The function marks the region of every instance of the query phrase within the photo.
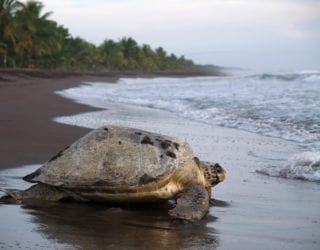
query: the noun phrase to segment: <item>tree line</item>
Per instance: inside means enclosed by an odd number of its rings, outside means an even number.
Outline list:
[[[74,37],[70,35],[68,29],[54,21],[49,19],[52,12],[43,13],[44,5],[39,1],[28,1],[24,3],[14,0],[0,0],[0,67],[46,68],[53,69],[88,70],[142,70],[146,71],[159,70],[201,70],[202,66],[194,64],[193,61],[168,53],[161,47],[153,49],[147,44],[139,45],[132,37],[125,37],[117,41],[107,39],[101,44],[97,46],[79,37]]]

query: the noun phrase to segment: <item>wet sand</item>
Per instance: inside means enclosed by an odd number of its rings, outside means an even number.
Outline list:
[[[0,72],[1,79],[0,87],[0,169],[8,168],[26,164],[41,163],[47,160],[51,155],[60,150],[63,145],[68,145],[77,138],[87,132],[87,129],[59,124],[51,122],[52,117],[63,114],[65,115],[88,111],[98,110],[84,105],[75,104],[71,101],[53,94],[55,90],[69,88],[77,85],[87,78],[82,76],[60,76],[49,78],[43,78],[41,75],[37,77],[14,73],[12,74]],[[93,77],[88,79],[92,80],[99,79]],[[107,77],[103,77],[102,79],[107,80]]]
[[[56,116],[67,115],[89,111],[93,111],[98,109],[84,105],[76,104],[71,101],[54,94],[55,91],[76,86],[85,81],[104,81],[113,82],[121,76],[134,77],[141,75],[148,77],[162,75],[182,77],[186,76],[199,75],[199,72],[156,72],[150,73],[128,72],[98,72],[100,73],[86,72],[56,71],[44,70],[20,69],[0,69],[0,169],[8,168],[26,164],[40,163],[44,162],[63,147],[68,145],[77,138],[89,131],[85,128],[73,127],[52,122],[51,119]]]
[[[267,177],[254,172],[269,164],[275,164],[285,160],[288,155],[298,151],[297,144],[277,139],[265,137],[237,130],[210,126],[182,119],[169,113],[142,108],[110,103],[107,111],[100,111],[71,116],[69,112],[65,117],[54,119],[69,124],[70,126],[51,123],[65,129],[74,128],[70,125],[80,125],[91,128],[107,124],[115,124],[136,127],[184,138],[191,144],[196,155],[205,160],[218,162],[227,169],[227,180],[213,189],[214,204],[204,220],[194,223],[172,220],[167,214],[167,207],[162,204],[140,207],[128,207],[116,208],[98,204],[35,202],[18,205],[0,204],[0,248],[27,249],[193,249],[318,249],[320,242],[320,200],[319,195],[320,187],[318,183]],[[27,184],[19,178],[39,166],[28,166],[0,171],[0,185],[7,188],[20,189],[25,188]],[[78,128],[80,134],[88,130],[82,128]],[[67,104],[78,106],[69,101],[64,100]],[[98,103],[88,103],[98,108]],[[33,163],[41,162],[41,158],[37,161],[29,161]],[[52,117],[65,114],[63,112]],[[62,148],[64,143],[56,147]]]
[[[178,230],[195,230],[193,241],[183,241],[186,245],[177,249],[216,249],[318,249],[320,242],[320,187],[319,183],[270,177],[259,174],[255,171],[268,166],[284,163],[289,156],[300,151],[297,144],[279,139],[261,136],[256,134],[238,130],[206,125],[177,117],[171,113],[121,104],[108,103],[109,110],[64,117],[56,120],[69,124],[80,124],[89,128],[99,127],[103,124],[113,124],[136,127],[156,132],[184,138],[192,145],[195,154],[204,160],[218,162],[227,169],[227,180],[213,189],[213,197],[217,201],[211,208],[206,220],[199,222],[202,230],[191,225],[186,226]],[[86,102],[99,108],[99,102],[86,100]],[[199,243],[196,239],[201,239]]]

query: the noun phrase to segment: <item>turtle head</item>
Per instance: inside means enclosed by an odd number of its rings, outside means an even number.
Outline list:
[[[225,180],[225,176],[226,172],[218,163],[201,161],[196,157],[195,156],[195,160],[198,166],[202,169],[207,185],[212,187]]]

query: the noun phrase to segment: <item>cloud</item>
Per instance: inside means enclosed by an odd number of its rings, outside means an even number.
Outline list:
[[[135,0],[110,1],[95,0],[89,1],[70,0],[61,2],[52,0],[43,0],[48,9],[54,11],[54,18],[62,21],[66,26],[79,35],[83,32],[90,35],[90,40],[94,40],[97,42],[101,40],[100,35],[109,32],[112,37],[143,32],[160,32],[164,35],[171,34],[175,32],[180,33],[188,31],[199,33],[204,32],[215,32],[219,33],[236,32],[254,30],[273,32],[293,38],[297,38],[302,37],[308,33],[308,28],[298,24],[305,23],[314,18],[319,18],[320,12],[319,4],[304,4],[300,1],[268,1],[232,0],[226,1],[218,0],[200,0],[196,1],[186,0],[162,0],[157,1]],[[96,31],[96,35],[92,34]]]

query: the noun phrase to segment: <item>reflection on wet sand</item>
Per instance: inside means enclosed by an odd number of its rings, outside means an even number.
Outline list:
[[[213,227],[216,218],[209,214],[202,220],[192,223],[179,220],[175,220],[168,216],[168,204],[144,204],[139,206],[115,207],[110,207],[105,204],[68,202],[55,202],[28,200],[17,206],[16,201],[9,199],[1,199],[0,204],[0,249],[101,249],[215,249],[218,245],[218,236],[216,231]],[[28,183],[22,182],[21,177],[39,167],[35,165],[29,167],[2,171],[0,177],[0,186],[9,189],[22,190],[28,188]],[[216,201],[212,205],[220,207]]]
[[[154,205],[145,205],[148,207],[128,208],[110,208],[100,204],[82,204],[70,202],[58,203],[32,201],[24,204],[22,207],[25,212],[31,216],[31,222],[36,224],[37,232],[47,239],[51,241],[82,249],[110,249],[114,248],[121,249],[215,249],[218,245],[217,233],[214,228],[206,226],[209,223],[217,219],[209,215],[204,220],[192,223],[178,220],[174,220],[169,217],[166,210]]]

